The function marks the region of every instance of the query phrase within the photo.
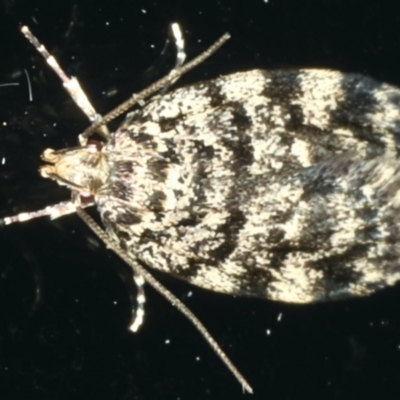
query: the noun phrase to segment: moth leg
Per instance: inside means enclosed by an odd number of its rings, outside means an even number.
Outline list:
[[[138,274],[134,271],[134,280],[137,288],[136,305],[135,309],[134,309],[132,314],[133,320],[129,329],[133,332],[137,332],[144,320],[145,310],[144,306],[146,298],[145,297],[145,293],[144,288],[145,280],[143,276]]]
[[[182,32],[180,27],[178,23],[171,23],[171,29],[175,44],[176,50],[176,60],[175,65],[169,74],[174,75],[179,68],[183,65],[186,59],[185,44]],[[164,87],[160,92],[161,95],[165,94],[168,90],[179,78],[179,76],[177,76]]]
[[[167,85],[168,85],[200,64],[217,51],[231,36],[227,33],[219,39],[201,54],[179,68],[173,69],[170,73],[152,84],[138,93],[133,95],[127,100],[105,115],[100,123],[94,123],[83,132],[80,136],[82,141],[87,138],[102,125],[107,123],[113,120],[120,115],[128,111],[132,107],[137,104],[141,104],[143,100],[163,89]]]
[[[175,43],[177,53],[175,66],[172,70],[176,70],[180,68],[184,63],[186,59],[185,46],[185,44],[181,29],[178,23],[171,23],[171,28]]]
[[[93,124],[97,124],[102,121],[102,116],[96,112],[85,93],[78,82],[77,78],[73,77],[69,78],[62,69],[56,60],[31,32],[27,26],[22,26],[21,31],[35,48],[45,59],[54,72],[58,75],[62,82],[64,87],[67,91],[72,99]],[[109,131],[105,125],[101,125],[96,131],[107,140],[109,137]],[[85,145],[87,140],[85,140],[81,145]]]
[[[120,257],[124,261],[139,275],[143,277],[146,282],[150,285],[182,313],[195,327],[237,380],[242,385],[243,389],[249,393],[253,393],[252,388],[244,377],[232,362],[204,325],[188,307],[151,275],[137,260],[121,249],[117,243],[109,237],[105,231],[81,208],[77,205],[76,212],[88,226],[106,246],[110,250]]]
[[[0,218],[0,226],[8,225],[12,223],[19,222],[23,222],[44,216],[49,216],[52,220],[60,217],[66,215],[76,212],[76,202],[72,201],[59,202],[61,203],[48,206],[43,209],[29,212],[23,212],[16,215],[2,218]],[[80,207],[85,208],[94,205],[94,203],[90,203],[80,204]]]

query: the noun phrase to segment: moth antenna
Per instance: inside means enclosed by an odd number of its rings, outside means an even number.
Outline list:
[[[110,239],[99,225],[81,208],[77,205],[76,212],[94,233],[101,239],[108,249],[112,250],[116,254],[125,262],[150,285],[173,305],[190,321],[209,344],[214,351],[235,377],[247,393],[254,393],[248,382],[231,361],[204,325],[185,304],[159,282],[142,266],[119,247],[116,242]]]
[[[35,48],[44,58],[53,71],[58,75],[61,80],[63,85],[73,100],[81,110],[89,119],[93,123],[97,123],[102,120],[102,116],[96,112],[85,93],[81,87],[77,78],[73,77],[69,78],[60,66],[55,58],[50,54],[46,48],[31,32],[27,26],[21,27],[21,31],[24,35]],[[98,126],[96,131],[107,140],[109,137],[109,133],[104,123]],[[84,141],[82,145],[87,144]]]
[[[162,89],[176,80],[203,62],[220,48],[231,36],[227,33],[226,33],[205,51],[188,63],[177,69],[173,69],[169,74],[154,83],[133,96],[104,116],[100,122],[95,122],[80,135],[80,142],[84,141],[103,125],[108,123],[120,115],[124,113],[134,105]]]

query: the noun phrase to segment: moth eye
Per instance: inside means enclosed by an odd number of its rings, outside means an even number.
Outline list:
[[[99,141],[93,139],[89,139],[91,140],[88,140],[86,147],[87,150],[94,153],[100,152],[103,146],[103,144]]]
[[[79,196],[80,196],[80,203],[83,205],[94,203],[95,200],[93,195],[91,193],[87,192],[81,192]]]

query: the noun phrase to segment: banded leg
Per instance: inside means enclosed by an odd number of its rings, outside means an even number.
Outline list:
[[[253,392],[251,387],[245,378],[236,367],[222,349],[203,324],[184,303],[183,303],[171,292],[158,281],[135,259],[118,246],[119,245],[109,237],[97,223],[82,209],[77,206],[77,213],[88,226],[106,246],[106,247],[117,255],[131,267],[135,272],[173,305],[194,325],[197,330],[203,337],[221,360],[242,386],[244,390],[249,393]]]
[[[52,220],[60,217],[66,215],[76,212],[76,201],[65,201],[60,203],[48,206],[43,209],[29,212],[23,212],[16,215],[2,218],[0,218],[0,226],[8,225],[12,223],[19,222],[24,222],[33,219],[45,216],[49,216]],[[85,204],[80,204],[80,208],[86,208],[95,204],[90,202]]]
[[[134,279],[136,286],[137,290],[136,303],[135,308],[132,312],[132,318],[133,320],[129,329],[133,332],[137,332],[144,320],[145,310],[144,306],[146,301],[144,288],[145,280],[142,275],[138,274],[134,271]]]
[[[43,56],[48,64],[54,72],[58,75],[62,82],[64,87],[67,91],[72,99],[92,123],[98,123],[102,120],[102,116],[96,112],[85,93],[81,87],[77,78],[73,77],[69,78],[62,69],[55,58],[48,52],[44,45],[40,43],[38,39],[33,35],[27,26],[22,26],[21,31],[24,35],[41,55]],[[100,125],[97,132],[107,140],[109,137],[109,133],[105,125]],[[84,143],[79,143],[82,145],[86,145],[86,140]]]
[[[85,93],[81,87],[76,77],[69,78],[62,69],[56,60],[31,32],[27,26],[22,26],[21,31],[35,48],[45,59],[48,64],[59,77],[70,96],[77,105],[93,124],[98,125],[97,132],[107,140],[108,140],[110,135],[108,130],[104,124],[101,124],[102,116],[96,112]],[[182,66],[186,58],[186,54],[184,50],[184,39],[179,24],[173,23],[171,26],[177,52],[175,67],[169,73],[176,75],[176,71]],[[164,94],[168,89],[180,76],[177,76],[167,84],[162,91]],[[80,134],[79,139],[81,145],[85,145],[89,136],[85,137]]]
[[[176,60],[175,65],[169,74],[172,75],[176,75],[176,71],[180,69],[184,63],[186,59],[186,54],[184,48],[185,44],[181,29],[178,23],[171,23],[171,29],[175,44],[176,50]],[[168,90],[179,78],[179,75],[166,85],[160,92],[161,94],[165,94]]]

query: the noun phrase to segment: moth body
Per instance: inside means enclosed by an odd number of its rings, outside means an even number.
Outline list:
[[[122,249],[151,267],[165,272],[204,288],[230,294],[261,297],[279,301],[303,303],[366,295],[400,280],[399,247],[399,173],[398,148],[400,129],[400,90],[357,74],[344,74],[336,71],[312,69],[240,72],[178,89],[149,100],[145,106],[131,113],[100,151],[97,164],[93,162],[93,154],[84,149],[91,158],[92,175],[83,191],[92,193],[106,230]],[[82,161],[77,156],[76,175],[82,181]]]

